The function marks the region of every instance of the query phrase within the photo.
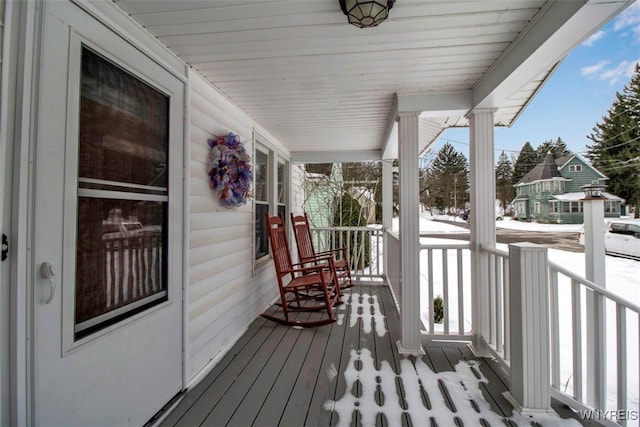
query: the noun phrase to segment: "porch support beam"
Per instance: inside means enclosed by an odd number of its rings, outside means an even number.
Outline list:
[[[549,339],[548,267],[547,248],[529,243],[509,244],[510,278],[511,290],[509,298],[510,313],[511,371],[510,391],[504,394],[519,413],[531,415],[538,413],[552,412],[550,396],[550,362]]]
[[[401,277],[402,288],[400,305],[401,309],[401,339],[398,343],[399,353],[404,354],[424,354],[421,344],[420,319],[420,281],[419,254],[420,250],[419,235],[419,202],[418,127],[419,112],[412,112],[399,114],[399,177],[400,219]]]
[[[463,116],[472,108],[472,91],[461,91],[459,92],[425,93],[426,94],[403,94],[397,95],[397,110],[399,114],[407,112],[420,111],[422,116],[440,117]]]
[[[291,163],[338,163],[361,162],[373,161],[380,160],[382,157],[381,150],[375,149],[370,150],[348,151],[309,151],[291,152]]]
[[[470,131],[470,205],[471,209],[470,232],[470,243],[472,252],[471,263],[473,349],[479,356],[488,356],[490,353],[486,346],[485,340],[490,338],[489,299],[490,285],[489,280],[489,254],[480,250],[481,246],[488,247],[495,247],[496,240],[495,221],[495,186],[494,163],[494,133],[493,120],[494,110],[486,110],[474,110],[468,115]]]
[[[473,102],[474,108],[490,108],[501,104],[519,88],[563,58],[576,46],[596,29],[618,14],[634,1],[589,2],[575,1],[556,1],[547,3],[529,29],[524,31],[521,37],[512,44],[496,65],[474,88]]]

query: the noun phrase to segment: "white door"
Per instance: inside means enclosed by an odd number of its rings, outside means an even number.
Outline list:
[[[182,389],[182,232],[183,111],[184,83],[74,5],[67,2],[44,2],[45,11],[33,170],[34,177],[33,274],[34,291],[33,392],[34,422],[38,425],[142,425]]]

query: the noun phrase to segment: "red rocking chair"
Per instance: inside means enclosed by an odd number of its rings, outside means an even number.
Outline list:
[[[349,262],[348,248],[344,247],[316,253],[313,244],[307,215],[306,212],[302,215],[297,215],[291,214],[292,223],[300,261],[304,264],[319,257],[332,257],[339,283],[341,290],[353,287]]]
[[[283,218],[279,216],[271,216],[266,215],[270,243],[274,262],[280,295],[280,303],[284,316],[282,317],[263,312],[262,317],[285,325],[302,326],[317,326],[331,323],[336,321],[333,311],[334,306],[341,303],[340,298],[340,292],[332,258],[326,257],[309,260],[305,263],[293,264],[291,258]],[[317,320],[295,320],[290,317],[292,312],[326,311],[327,316]]]

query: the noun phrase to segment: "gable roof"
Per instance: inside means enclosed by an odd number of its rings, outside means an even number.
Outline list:
[[[552,155],[549,151],[545,157],[544,161],[536,166],[519,181],[516,185],[521,185],[526,184],[537,181],[543,180],[547,180],[555,178],[563,178],[559,171],[558,166]]]
[[[578,154],[568,156],[564,156],[556,159],[556,163],[558,164],[559,170],[563,169],[569,162],[575,158],[579,160],[584,165],[594,171],[598,175],[599,175],[601,179],[610,179],[597,169],[586,159]]]

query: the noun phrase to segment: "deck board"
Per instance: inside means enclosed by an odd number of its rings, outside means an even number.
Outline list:
[[[385,286],[360,283],[343,295],[345,303],[336,310],[338,321],[328,325],[311,328],[288,327],[258,317],[250,326],[247,331],[199,384],[187,391],[182,399],[159,424],[163,426],[335,426],[340,425],[365,426],[429,426],[469,425],[496,426],[513,425],[508,418],[513,410],[502,394],[507,388],[505,376],[489,360],[477,359],[465,344],[440,344],[431,341],[425,348],[426,354],[419,358],[398,354],[396,342],[401,338],[400,319],[390,290]],[[471,372],[475,369],[489,382],[470,382],[466,385],[457,379],[461,368]],[[477,411],[477,418],[471,423],[464,412]],[[473,398],[466,396],[469,384],[477,389]],[[315,313],[296,313],[302,318],[319,316]],[[380,321],[384,328],[375,330]]]

